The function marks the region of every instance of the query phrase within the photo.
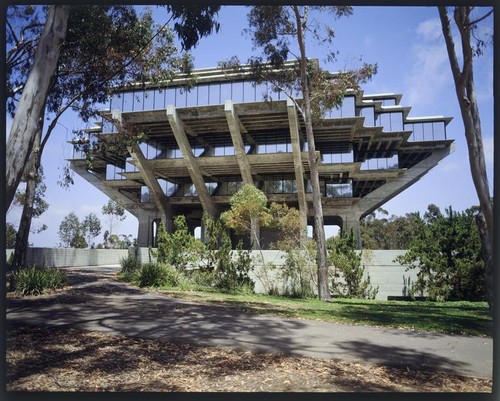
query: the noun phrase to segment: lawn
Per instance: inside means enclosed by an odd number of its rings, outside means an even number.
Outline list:
[[[166,295],[193,301],[221,304],[259,313],[278,316],[318,320],[348,324],[378,326],[449,334],[484,336],[492,336],[493,326],[487,303],[483,302],[451,302],[389,301],[350,299],[335,299],[330,302],[323,302],[316,299],[298,299],[275,296],[251,294],[230,294],[214,292],[188,291],[179,291],[170,289],[158,290]]]

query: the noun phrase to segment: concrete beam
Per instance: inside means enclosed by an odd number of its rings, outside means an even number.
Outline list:
[[[172,214],[172,209],[168,199],[158,182],[153,170],[144,156],[143,152],[137,144],[134,145],[127,148],[131,156],[134,160],[137,167],[152,196],[154,201],[158,208],[164,216],[162,219],[163,223],[166,225]]]
[[[361,199],[358,204],[361,218],[369,214],[388,201],[412,185],[419,180],[446,157],[450,154],[454,152],[455,146],[453,143],[441,149],[434,150],[431,155],[407,170],[396,179],[389,181]]]
[[[238,117],[235,112],[233,104],[231,100],[226,100],[225,105],[225,113],[234,147],[240,170],[243,181],[245,184],[254,185],[252,175],[251,167],[246,154],[240,128],[241,124],[242,125]]]
[[[132,214],[136,216],[136,210],[140,208],[140,204],[138,202],[134,202],[129,198],[121,193],[118,189],[107,185],[106,181],[98,177],[89,171],[83,166],[76,161],[70,161],[70,168],[74,171],[88,182],[112,199],[120,200],[123,204],[124,208]]]
[[[212,216],[216,216],[216,210],[206,187],[198,162],[193,154],[192,149],[187,138],[183,125],[174,106],[169,105],[166,112],[168,120],[174,134],[177,143],[183,155],[183,159],[192,181],[197,191],[200,202],[205,212]]]
[[[308,208],[305,195],[304,175],[303,164],[301,155],[300,142],[299,125],[297,113],[295,105],[291,99],[287,99],[287,109],[289,124],[292,148],[297,190],[297,195],[299,206],[299,210],[301,218],[301,223],[304,233],[307,229],[307,222]]]

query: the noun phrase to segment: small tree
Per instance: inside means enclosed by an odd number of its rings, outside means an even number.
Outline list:
[[[71,212],[64,218],[59,227],[58,235],[59,235],[61,242],[61,246],[66,247],[82,248],[86,248],[87,244],[85,240],[84,231],[82,226],[78,218],[74,212]]]
[[[221,214],[222,221],[229,227],[233,229],[239,234],[248,234],[252,245],[252,249],[256,249],[261,250],[259,227],[263,227],[268,226],[271,222],[271,217],[267,208],[267,196],[253,185],[245,184],[231,197],[230,201],[231,209]]]
[[[341,297],[354,298],[367,298],[374,299],[379,289],[371,286],[369,273],[365,274],[365,269],[361,264],[362,256],[361,252],[357,251],[357,241],[352,229],[348,233],[342,230],[339,236],[331,238],[327,242],[329,250],[329,262],[333,269],[332,289],[334,294]]]
[[[6,247],[7,249],[11,249],[15,247],[17,231],[12,223],[7,223],[6,226]]]
[[[405,255],[399,256],[396,260],[412,269],[418,269],[417,279],[414,284],[414,290],[422,293],[426,292],[431,299],[438,300],[465,300],[474,301],[483,300],[485,296],[485,286],[483,278],[484,270],[484,264],[481,257],[481,243],[475,219],[478,212],[477,208],[471,208],[461,213],[454,212],[451,207],[447,208],[444,216],[437,206],[430,204],[424,216],[421,230],[416,234],[415,239]]]
[[[188,232],[185,216],[179,215],[174,220],[175,231],[169,234],[165,229],[162,223],[159,224],[157,235],[157,244],[156,257],[160,263],[166,263],[184,272],[188,266],[199,260],[202,246],[201,242]]]
[[[101,223],[99,219],[96,214],[91,213],[85,217],[82,223],[82,227],[87,239],[87,243],[92,247],[95,245],[90,241],[101,233]]]
[[[108,219],[109,228],[108,233],[108,239],[114,232],[113,230],[117,228],[118,224],[123,221],[126,217],[125,212],[125,208],[120,200],[109,199],[107,204],[102,207],[102,214],[106,215]]]

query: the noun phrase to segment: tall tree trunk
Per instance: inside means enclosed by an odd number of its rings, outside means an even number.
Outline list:
[[[12,265],[13,272],[26,265],[26,257],[28,248],[29,238],[33,213],[35,194],[37,182],[37,177],[40,165],[41,157],[41,134],[43,129],[44,113],[44,109],[42,109],[38,122],[37,130],[35,134],[34,146],[35,148],[31,155],[31,158],[27,166],[28,170],[26,176],[26,189],[24,203],[18,231],[16,236],[16,240]],[[10,275],[10,288],[14,290],[15,284],[15,279],[13,274]]]
[[[297,6],[293,6],[294,11],[297,23],[297,37],[300,50],[300,68],[303,97],[303,115],[305,124],[308,147],[308,157],[313,197],[314,223],[314,228],[316,237],[317,249],[318,283],[318,296],[320,300],[331,301],[331,296],[329,291],[327,258],[326,241],[325,236],[321,194],[318,169],[318,161],[316,156],[311,107],[310,98],[309,87],[306,70],[307,66],[307,60],[305,46],[305,39],[303,33],[302,20]]]
[[[6,208],[10,206],[21,178],[25,166],[29,160],[36,134],[40,113],[44,106],[52,76],[56,68],[61,47],[66,35],[70,6],[52,5],[49,9],[43,32],[40,38],[32,67],[24,88],[12,125],[6,148]]]
[[[493,237],[494,228],[493,221],[493,207],[490,198],[490,193],[485,161],[480,118],[475,92],[473,77],[473,56],[471,44],[471,33],[472,25],[469,17],[471,9],[469,6],[455,7],[454,18],[460,33],[463,57],[463,67],[461,71],[458,61],[446,7],[438,7],[443,32],[455,85],[456,92],[464,125],[469,157],[469,162],[473,181],[479,201],[480,212],[476,220],[481,238],[483,258],[485,270],[485,281],[489,306],[492,314],[494,310]]]

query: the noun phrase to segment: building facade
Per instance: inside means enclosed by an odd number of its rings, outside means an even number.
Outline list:
[[[196,70],[187,78],[182,76],[162,87],[132,87],[115,92],[100,124],[88,131],[88,142],[95,140],[103,142],[130,131],[144,134],[145,141],[127,146],[118,151],[94,152],[91,168],[86,161],[86,153],[77,145],[70,163],[73,170],[110,197],[121,200],[125,208],[139,220],[138,246],[154,246],[155,228],[160,220],[171,230],[173,218],[181,214],[185,216],[190,230],[200,227],[203,213],[215,216],[228,209],[231,196],[246,182],[266,192],[269,202],[283,202],[300,210],[304,226],[313,224],[313,210],[304,122],[293,101],[282,93],[273,93],[267,84],[255,85],[246,72],[229,73],[213,68]],[[314,126],[325,225],[338,225],[342,228],[353,228],[359,240],[361,219],[416,182],[453,151],[453,141],[447,138],[446,127],[452,118],[439,116],[415,118],[407,117],[411,108],[400,105],[401,94],[366,95],[361,91],[350,91],[340,106],[329,111]],[[185,87],[187,80],[194,79],[196,83],[189,91]],[[261,229],[261,236],[273,235]],[[295,100],[300,104],[300,94]]]

